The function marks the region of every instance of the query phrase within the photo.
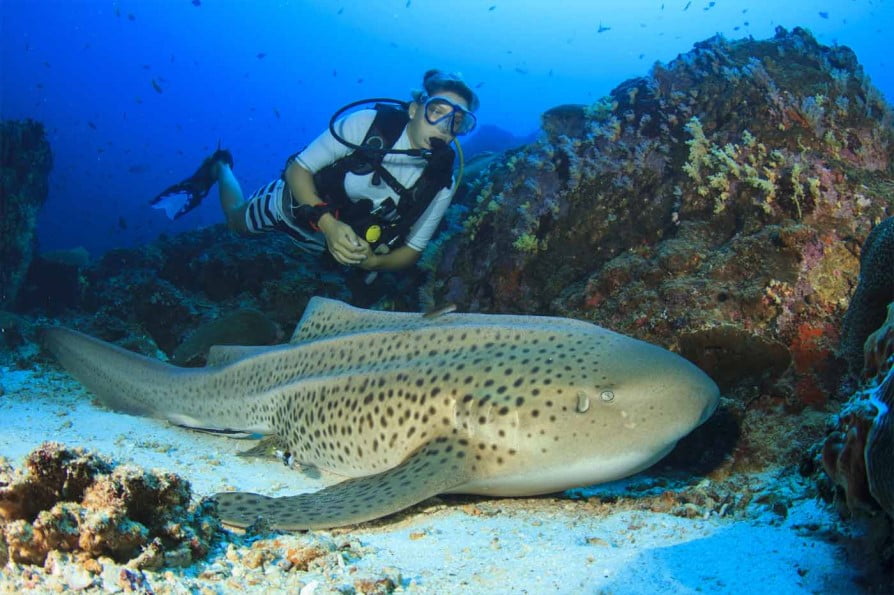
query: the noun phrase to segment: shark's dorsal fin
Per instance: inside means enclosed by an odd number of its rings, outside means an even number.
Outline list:
[[[219,366],[225,365],[246,357],[256,355],[263,352],[271,350],[272,346],[252,346],[230,345],[214,345],[210,347],[206,362],[206,367]]]
[[[402,318],[418,317],[418,314],[377,311],[358,308],[337,300],[314,296],[309,302],[289,342],[296,343],[323,338],[327,338],[360,331],[382,328],[394,325],[395,321]]]

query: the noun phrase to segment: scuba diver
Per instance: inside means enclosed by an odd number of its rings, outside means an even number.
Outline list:
[[[449,145],[474,129],[480,100],[460,76],[432,69],[424,74],[422,91],[414,91],[410,102],[388,99],[366,99],[345,106],[332,116],[328,130],[287,160],[281,176],[257,190],[246,201],[234,173],[231,152],[220,148],[203,162],[193,176],[165,190],[151,201],[155,208],[164,208],[171,218],[177,218],[197,206],[214,184],[218,182],[221,203],[230,230],[248,236],[276,230],[287,234],[303,249],[321,254],[327,250],[337,262],[369,271],[396,271],[413,266],[431,238],[450,203],[457,185],[453,178],[454,152]],[[374,108],[357,110],[339,119],[350,108],[375,103]]]

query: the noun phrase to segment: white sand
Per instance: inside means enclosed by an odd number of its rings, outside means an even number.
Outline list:
[[[155,592],[182,592],[186,589],[227,592],[240,587],[250,592],[289,590],[308,594],[350,590],[357,577],[390,577],[398,582],[398,591],[433,593],[651,593],[728,592],[807,593],[856,592],[857,571],[847,560],[848,527],[841,524],[832,510],[802,495],[805,487],[789,476],[768,474],[749,481],[784,494],[790,505],[785,519],[755,503],[736,519],[711,514],[697,520],[639,510],[596,511],[592,501],[550,497],[523,499],[434,499],[408,513],[350,530],[272,537],[255,543],[238,536],[216,548],[208,559],[189,568],[143,574]],[[109,412],[92,404],[89,394],[55,368],[14,372],[0,367],[0,454],[19,467],[25,455],[46,440],[84,447],[117,460],[175,472],[189,479],[197,496],[205,496],[230,487],[277,496],[316,489],[339,478],[329,475],[313,478],[274,461],[264,462],[235,456],[255,443],[192,432],[157,421]],[[50,570],[38,572],[42,587],[114,589],[115,576],[93,577],[57,558]],[[303,573],[281,562],[287,550],[310,540],[343,547],[344,553],[333,554],[333,563]],[[0,576],[0,593],[21,589],[28,569],[10,564]],[[254,569],[248,554],[266,551],[269,562]],[[589,495],[609,494],[617,485],[588,491]],[[108,560],[102,560],[106,570],[114,565]]]

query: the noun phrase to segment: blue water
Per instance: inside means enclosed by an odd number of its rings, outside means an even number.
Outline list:
[[[83,245],[96,256],[111,248],[145,243],[165,232],[177,232],[223,221],[214,191],[200,208],[174,223],[146,204],[160,190],[191,173],[219,140],[235,154],[236,172],[247,193],[278,175],[283,161],[324,129],[333,110],[350,101],[375,95],[406,99],[429,67],[461,72],[482,97],[479,120],[522,136],[537,129],[540,113],[558,104],[593,102],[627,78],[646,74],[655,61],[667,62],[709,36],[771,38],[776,26],[809,28],[821,43],[852,47],[870,78],[894,102],[890,35],[894,17],[892,0],[783,1],[593,0],[321,0],[315,1],[177,0],[0,0],[0,118],[31,118],[44,122],[55,158],[48,201],[40,217],[38,235],[42,251]]]

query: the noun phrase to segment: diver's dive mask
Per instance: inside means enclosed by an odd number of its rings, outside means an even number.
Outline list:
[[[462,106],[442,96],[433,96],[426,99],[423,104],[424,114],[426,120],[429,124],[437,127],[443,132],[452,136],[466,135],[476,127],[477,119],[474,114]]]

